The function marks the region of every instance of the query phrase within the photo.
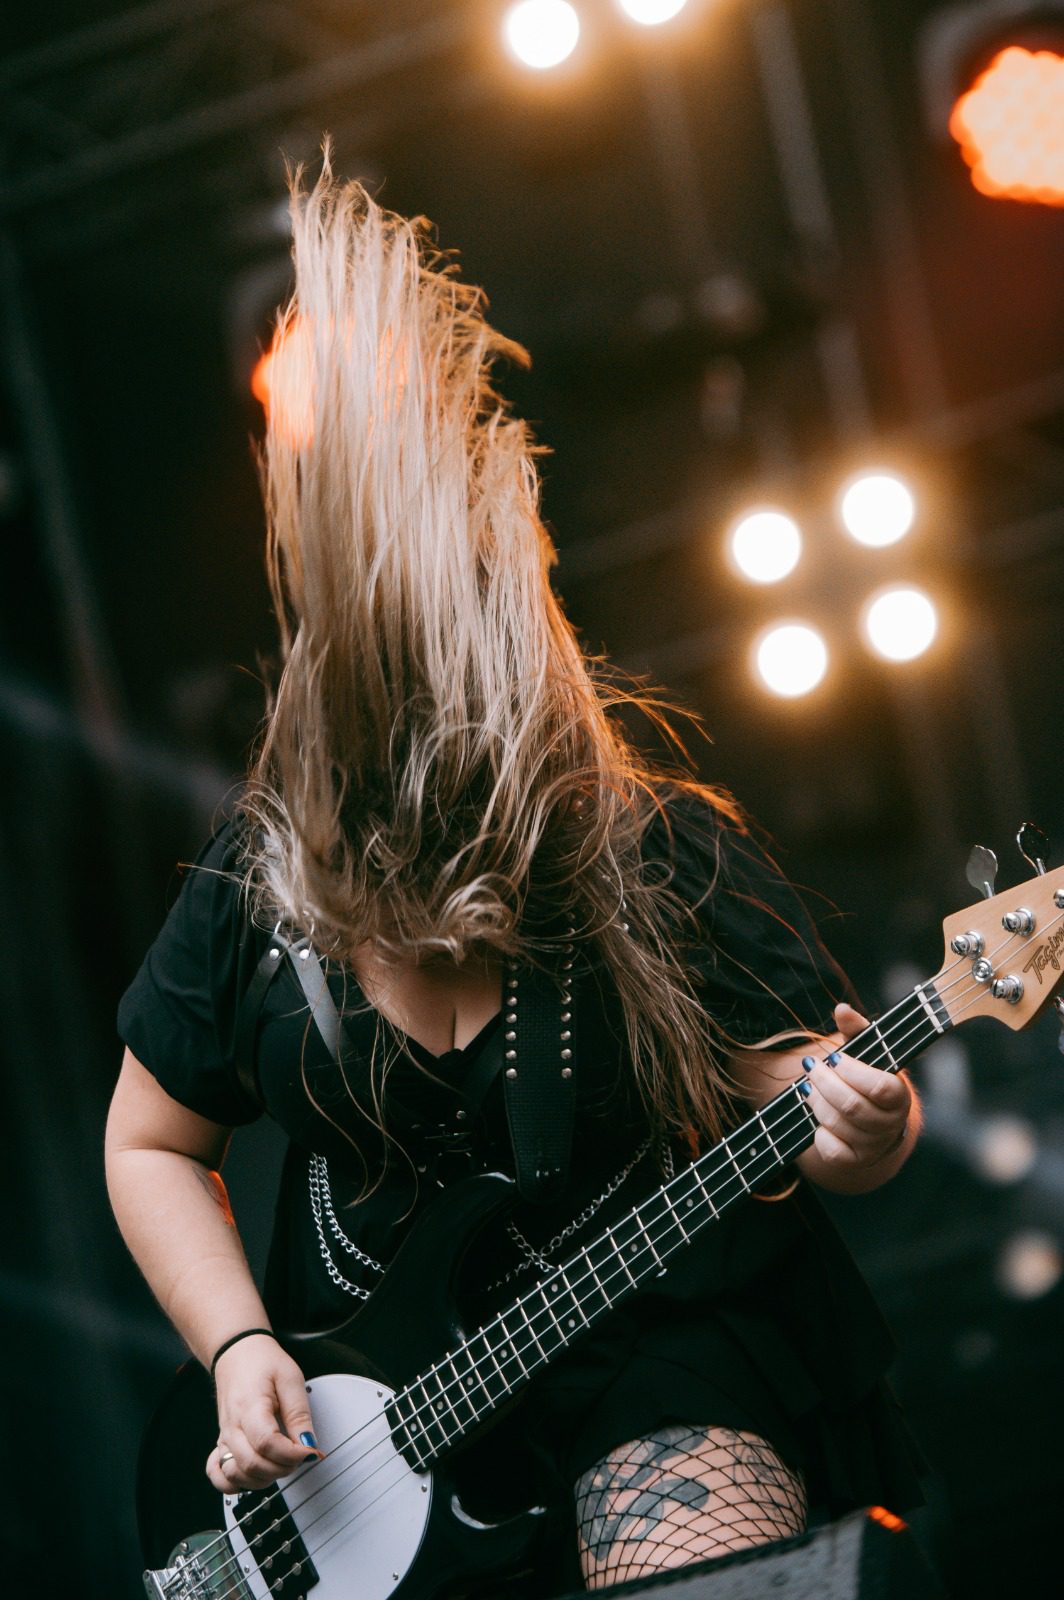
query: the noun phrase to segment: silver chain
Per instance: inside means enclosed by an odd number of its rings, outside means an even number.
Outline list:
[[[507,1233],[526,1259],[506,1274],[492,1287],[498,1287],[531,1266],[541,1271],[549,1271],[549,1257],[596,1215],[601,1207],[621,1186],[650,1149],[654,1141],[649,1136],[638,1148],[629,1161],[615,1176],[604,1190],[550,1240],[538,1248],[531,1243],[513,1222],[507,1223]],[[666,1145],[666,1159],[671,1169],[671,1153]]]
[[[356,1261],[379,1274],[384,1274],[384,1266],[359,1248],[346,1234],[336,1216],[329,1182],[327,1161],[323,1156],[311,1155],[308,1169],[308,1180],[311,1208],[321,1254],[329,1277],[343,1291],[359,1299],[369,1299],[370,1290],[350,1282],[340,1271],[333,1257],[325,1231],[326,1222],[337,1244]]]

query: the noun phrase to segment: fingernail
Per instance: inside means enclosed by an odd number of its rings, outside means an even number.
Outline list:
[[[321,1459],[320,1455],[316,1452],[308,1453],[304,1458],[304,1464],[316,1462]]]
[[[798,1080],[797,1086],[799,1093],[807,1097],[811,1092],[811,1084],[808,1079]]]
[[[826,1057],[826,1064],[831,1067],[837,1067],[839,1060],[839,1055],[837,1052],[833,1052]]]
[[[815,1059],[811,1056],[807,1056],[802,1058],[801,1064],[804,1070],[808,1071],[812,1070],[815,1065]]]
[[[316,1451],[318,1448],[316,1438],[312,1432],[307,1431],[299,1434],[299,1442],[305,1446]]]

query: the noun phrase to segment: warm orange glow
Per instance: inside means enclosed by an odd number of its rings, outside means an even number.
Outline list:
[[[302,318],[296,317],[278,332],[269,350],[261,356],[253,372],[251,382],[252,392],[262,405],[274,434],[284,443],[296,450],[309,448],[314,439],[314,352],[309,330]]]
[[[1064,206],[1064,56],[1048,51],[1031,52],[1015,45],[1001,51],[969,91],[956,102],[950,120],[950,130],[972,170],[972,183],[986,195]]]
[[[867,1514],[870,1518],[889,1530],[893,1532],[904,1531],[907,1525],[903,1520],[882,1506],[875,1505],[868,1508]]]

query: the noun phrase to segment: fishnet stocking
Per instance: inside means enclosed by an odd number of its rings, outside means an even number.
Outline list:
[[[798,1533],[805,1527],[806,1501],[803,1479],[786,1467],[767,1442],[753,1433],[673,1424],[616,1449],[576,1481],[575,1493],[581,1563],[586,1586],[590,1590]]]

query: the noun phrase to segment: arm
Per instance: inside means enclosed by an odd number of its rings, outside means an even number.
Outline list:
[[[229,1130],[185,1108],[165,1092],[150,1073],[127,1048],[109,1114],[105,1145],[107,1182],[114,1213],[128,1247],[163,1309],[196,1357],[207,1367],[215,1351],[230,1336],[248,1327],[269,1327],[269,1320],[247,1264],[218,1170],[228,1144]],[[215,1372],[221,1440],[208,1459],[207,1476],[221,1492],[263,1485],[288,1472],[307,1457],[312,1424],[301,1371],[272,1338],[257,1336],[240,1341],[219,1358]]]
[[[811,1054],[808,1045],[780,1052],[744,1051],[732,1058],[731,1069],[744,1095],[758,1108],[796,1079],[805,1078],[810,1084],[808,1103],[819,1123],[812,1145],[795,1162],[806,1177],[825,1189],[851,1194],[868,1192],[886,1182],[904,1165],[915,1143],[920,1127],[920,1105],[906,1074],[893,1075],[839,1053],[835,1067],[824,1064],[822,1047],[814,1051],[818,1063],[808,1072],[801,1063]],[[838,1032],[828,1036],[824,1043],[840,1046],[867,1026],[867,1020],[847,1004],[834,1009]]]

